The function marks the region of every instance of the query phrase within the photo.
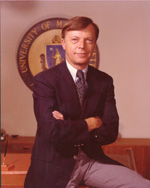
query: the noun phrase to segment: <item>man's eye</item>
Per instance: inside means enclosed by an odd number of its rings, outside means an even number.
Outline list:
[[[86,41],[89,43],[93,43],[93,39],[87,39]]]
[[[79,40],[76,38],[72,38],[71,41],[73,42],[77,42]]]

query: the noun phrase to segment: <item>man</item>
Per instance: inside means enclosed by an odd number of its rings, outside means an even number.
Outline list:
[[[50,69],[38,74],[34,79],[34,109],[36,118],[38,122],[35,143],[33,148],[31,165],[28,172],[25,183],[25,188],[76,188],[81,184],[96,188],[114,188],[118,187],[127,188],[146,188],[150,187],[150,183],[135,172],[125,167],[104,155],[101,146],[112,143],[116,140],[118,133],[118,123],[119,119],[115,102],[113,81],[110,76],[88,65],[96,44],[99,32],[97,25],[91,19],[84,17],[74,17],[66,22],[62,30],[62,45],[66,53],[66,61]]]

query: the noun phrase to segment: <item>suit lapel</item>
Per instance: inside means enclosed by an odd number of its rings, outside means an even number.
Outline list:
[[[80,103],[79,104],[78,94],[76,88],[76,86],[72,77],[66,65],[66,62],[62,62],[60,66],[58,66],[58,78],[59,82],[57,82],[57,88],[59,88],[60,92],[63,97],[63,99],[66,103],[67,104],[70,106],[70,109],[66,109],[66,110],[70,110],[70,112],[75,113],[75,116],[80,116],[81,112]]]
[[[66,109],[66,113],[69,109],[70,113],[70,114],[74,114],[74,116],[83,119],[88,116],[92,115],[95,110],[100,99],[100,97],[102,93],[102,87],[103,89],[101,78],[100,80],[99,74],[95,74],[98,72],[96,70],[89,66],[88,72],[87,74],[88,90],[83,109],[81,109],[78,97],[78,95],[74,81],[67,67],[65,61],[58,66],[58,78],[59,82],[57,82],[57,87],[63,98],[65,105]],[[69,107],[66,105],[67,103],[69,106]]]
[[[92,113],[96,111],[95,110],[98,104],[102,93],[103,83],[99,76],[101,74],[96,74],[97,72],[96,70],[89,66],[87,77],[88,86],[88,90],[86,99],[84,107],[84,117],[87,117],[94,114]]]

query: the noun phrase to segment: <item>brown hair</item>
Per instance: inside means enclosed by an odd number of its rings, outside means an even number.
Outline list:
[[[97,40],[99,33],[99,29],[97,25],[93,22],[93,20],[87,17],[74,17],[72,18],[67,20],[62,29],[62,38],[65,38],[66,31],[78,30],[86,28],[89,24],[93,25],[93,26],[95,30],[95,34],[96,40]]]

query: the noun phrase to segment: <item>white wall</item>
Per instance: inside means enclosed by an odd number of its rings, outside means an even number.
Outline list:
[[[33,111],[33,106],[32,93],[23,82],[18,72],[16,58],[19,44],[26,31],[38,22],[47,18],[59,17],[68,18],[78,15],[89,16],[100,26],[100,36],[98,40],[98,45],[100,52],[100,69],[113,76],[114,80],[117,105],[120,117],[120,132],[123,137],[141,137],[150,138],[150,70],[150,59],[149,55],[150,47],[150,20],[149,16],[150,12],[150,2],[142,1],[137,2],[121,1],[108,2],[98,1],[71,2],[67,1],[55,1],[47,2],[34,1],[30,2],[1,2],[1,126],[5,129],[8,134],[15,134],[33,136],[35,135],[36,127],[36,123]]]

